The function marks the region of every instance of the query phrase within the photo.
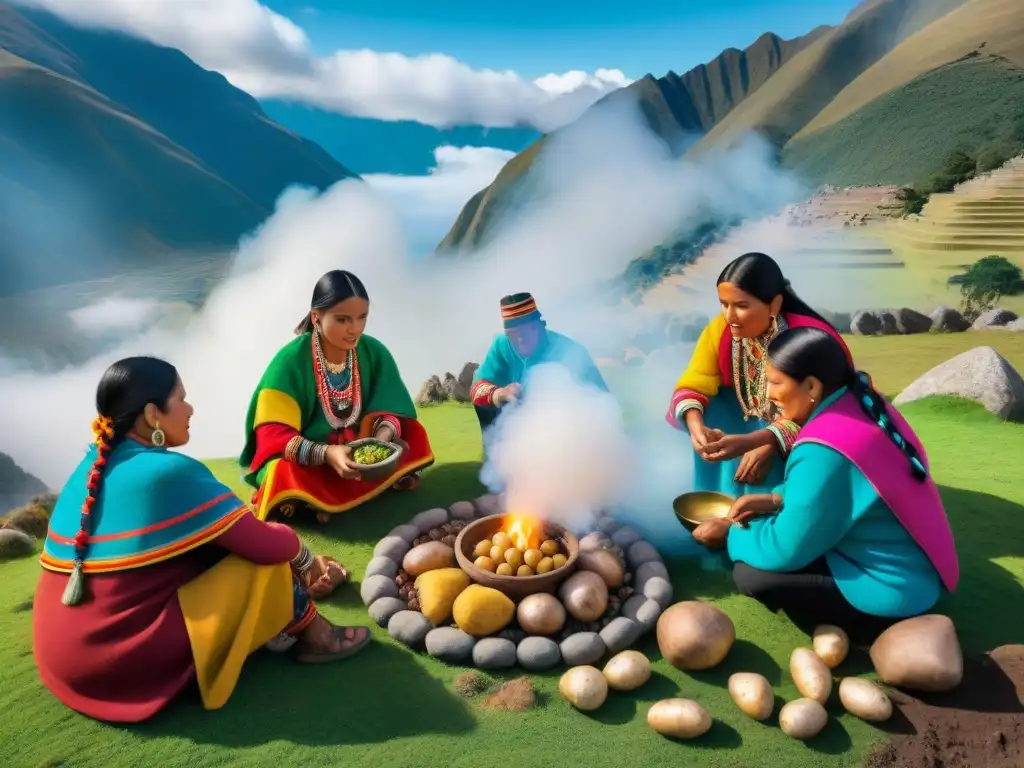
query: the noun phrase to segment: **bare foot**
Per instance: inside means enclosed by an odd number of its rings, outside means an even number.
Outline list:
[[[305,663],[321,663],[343,659],[356,653],[369,643],[371,636],[368,627],[347,627],[335,626],[319,614],[301,634],[295,646],[298,661]]]
[[[346,568],[331,557],[323,557],[323,575],[308,586],[309,595],[315,600],[323,599],[330,594],[339,586],[347,582],[349,578],[349,573]]]

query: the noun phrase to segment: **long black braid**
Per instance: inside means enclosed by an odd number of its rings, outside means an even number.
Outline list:
[[[911,470],[916,479],[923,481],[928,478],[928,470],[914,445],[904,438],[888,415],[885,400],[873,387],[869,376],[861,371],[854,371],[849,386],[850,391],[856,396],[862,409],[886,434],[893,443],[899,448],[910,464]]]

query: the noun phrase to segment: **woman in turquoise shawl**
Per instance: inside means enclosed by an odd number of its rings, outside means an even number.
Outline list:
[[[874,390],[867,375],[854,369],[839,342],[820,329],[798,328],[782,332],[768,347],[769,396],[785,416],[800,425],[781,483],[769,493],[741,496],[727,518],[704,523],[693,532],[695,540],[713,549],[727,549],[737,588],[774,609],[784,609],[801,627],[810,630],[817,624],[835,624],[867,643],[897,620],[931,611],[943,591],[952,592],[958,584],[959,568],[953,536],[922,445],[904,418]]]
[[[251,399],[246,419],[246,443],[240,458],[246,482],[258,489],[252,500],[257,517],[264,520],[275,511],[288,518],[301,506],[313,509],[319,522],[326,523],[332,514],[347,511],[392,488],[403,490],[418,487],[418,472],[435,461],[427,434],[416,418],[415,408],[391,354],[380,341],[364,334],[369,310],[369,295],[357,276],[337,269],[322,276],[314,288],[311,309],[296,330],[298,336],[282,348],[268,366]],[[401,459],[391,474],[381,479],[362,480],[347,443],[366,436],[401,445]]]
[[[187,444],[192,411],[175,368],[161,359],[138,357],[118,361],[106,371],[96,391],[98,416],[93,425],[95,439],[57,498],[44,545],[33,609],[33,652],[42,682],[65,705],[87,716],[107,721],[136,722],[151,717],[195,681],[206,709],[216,709],[228,702],[248,655],[267,644],[278,651],[292,647],[300,662],[321,662],[348,657],[370,640],[366,627],[335,627],[318,614],[310,595],[331,585],[327,559],[313,555],[290,527],[258,521],[243,502],[200,462],[169,449]]]

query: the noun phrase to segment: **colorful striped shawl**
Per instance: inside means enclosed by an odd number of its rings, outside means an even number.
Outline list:
[[[191,550],[214,539],[238,520],[248,510],[244,503],[200,462],[164,448],[147,447],[127,438],[111,451],[92,512],[93,523],[83,570],[87,573],[121,571],[162,561]],[[85,497],[87,476],[96,457],[96,446],[91,446],[59,495],[53,512],[41,559],[43,567],[53,571],[69,572],[73,569],[74,538],[79,531],[81,512]]]

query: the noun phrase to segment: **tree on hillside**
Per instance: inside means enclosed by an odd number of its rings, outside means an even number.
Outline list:
[[[888,215],[900,218],[913,214],[920,214],[928,199],[928,195],[922,193],[913,187],[904,187],[897,190],[894,197],[895,202],[882,205],[878,208]]]
[[[999,298],[1006,295],[1014,295],[1024,291],[1024,275],[1020,267],[1000,255],[989,255],[975,262],[965,273],[950,278],[948,283],[960,285],[962,311],[966,319],[973,322],[980,314],[994,307]]]

